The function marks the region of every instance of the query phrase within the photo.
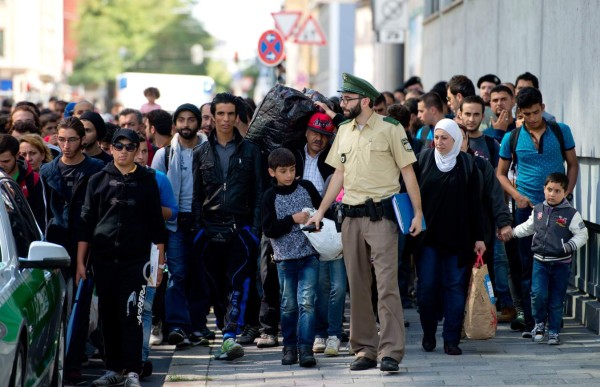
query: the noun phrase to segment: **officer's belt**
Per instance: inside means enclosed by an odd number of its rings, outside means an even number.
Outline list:
[[[350,205],[342,205],[344,216],[347,217],[353,218],[364,217],[370,217],[372,215],[367,207],[363,204],[361,205],[352,206]],[[384,214],[383,206],[379,203],[375,203],[376,218],[382,218]]]

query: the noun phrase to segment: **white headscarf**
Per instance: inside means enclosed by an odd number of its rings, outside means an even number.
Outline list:
[[[446,131],[454,140],[453,148],[446,155],[442,155],[436,147],[434,153],[435,159],[438,169],[443,172],[449,172],[456,164],[456,159],[460,152],[462,140],[462,135],[461,130],[456,122],[450,119],[445,118],[438,122],[435,127],[434,134],[439,129]]]

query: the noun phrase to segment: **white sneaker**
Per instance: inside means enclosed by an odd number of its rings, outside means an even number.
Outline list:
[[[313,352],[316,353],[323,353],[326,347],[326,339],[324,338],[316,337],[313,346]]]
[[[325,356],[331,356],[329,357],[338,356],[339,349],[340,345],[340,341],[338,337],[336,336],[329,336],[326,342],[326,347],[324,351]]]
[[[138,374],[134,372],[129,372],[131,373],[128,373],[125,380],[124,387],[141,387],[141,385],[139,381],[139,376]]]
[[[148,343],[152,346],[156,345],[160,345],[163,341],[162,325],[162,321],[159,321],[157,324],[152,326],[150,339]]]
[[[91,384],[92,387],[100,387],[121,386],[125,381],[125,377],[121,374],[119,374],[113,371],[107,371],[103,376],[93,381]],[[138,384],[139,386],[139,381]]]
[[[543,323],[537,323],[531,332],[533,341],[538,343],[543,341],[545,333],[545,324]]]

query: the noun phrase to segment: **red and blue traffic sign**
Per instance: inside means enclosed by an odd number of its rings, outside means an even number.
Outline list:
[[[278,31],[274,30],[266,30],[261,36],[258,43],[258,52],[260,61],[267,66],[275,66],[282,62],[284,58],[284,39]]]

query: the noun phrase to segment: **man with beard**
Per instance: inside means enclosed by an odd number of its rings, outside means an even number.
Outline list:
[[[207,137],[215,128],[215,123],[214,118],[210,110],[211,106],[211,103],[205,103],[200,107],[201,115],[201,124],[200,129]]]
[[[180,349],[199,344],[208,345],[208,339],[214,338],[214,332],[209,331],[206,326],[206,316],[208,312],[208,295],[203,287],[206,282],[204,275],[204,268],[192,259],[192,250],[195,234],[192,212],[193,180],[192,170],[193,152],[200,144],[198,133],[201,116],[200,110],[193,104],[187,103],[178,107],[173,115],[173,119],[177,132],[173,137],[170,144],[158,150],[152,162],[152,168],[166,173],[172,185],[179,211],[177,219],[168,221],[166,225],[168,232],[167,256],[169,275],[165,299],[166,305],[166,323],[169,329],[168,342]]]
[[[511,89],[504,85],[497,85],[491,91],[490,106],[493,114],[489,122],[489,126],[483,133],[496,139],[496,141],[501,142],[505,134],[516,128],[516,123],[512,113],[512,109],[514,105],[514,97]]]
[[[414,171],[411,165],[416,159],[404,130],[395,119],[374,114],[373,104],[379,93],[369,82],[344,72],[341,102],[346,122],[341,125],[326,160],[335,169],[320,207],[307,223],[319,226],[323,216],[343,187],[345,191],[342,201],[343,215],[342,231],[343,253],[349,282],[351,298],[350,344],[357,356],[349,369],[357,371],[376,367],[378,357],[381,361],[380,371],[397,372],[405,351],[404,320],[398,285],[398,227],[391,199],[394,194],[400,192],[400,177],[401,173],[414,209],[414,216],[410,228],[411,235],[416,236],[421,232],[422,216],[420,192]],[[378,294],[378,312],[380,323],[380,335],[377,330],[375,316],[372,312],[371,291],[372,278],[371,266],[375,272]]]
[[[146,117],[146,128],[145,126],[146,136],[151,143],[158,148],[162,148],[168,145],[172,138],[172,128],[173,124],[171,115],[167,111],[160,109],[156,109],[149,112]]]
[[[99,145],[99,140],[103,138],[106,134],[106,127],[102,118],[97,112],[87,111],[81,115],[80,119],[84,126],[86,135],[85,136],[86,140],[84,144],[84,153],[94,158],[101,160],[105,165],[113,160],[112,156],[102,150]]]
[[[263,176],[260,152],[258,147],[244,139],[235,126],[238,115],[235,97],[228,93],[220,93],[215,96],[211,105],[211,112],[215,120],[215,129],[209,136],[208,140],[194,151],[194,183],[193,202],[195,221],[200,232],[195,250],[200,254],[206,266],[214,302],[214,307],[218,325],[223,333],[223,343],[215,358],[219,360],[231,360],[244,356],[244,348],[235,340],[239,322],[250,327],[258,325],[258,313],[251,315],[245,312],[253,298],[257,296],[255,278],[261,222],[260,212],[263,189]]]

